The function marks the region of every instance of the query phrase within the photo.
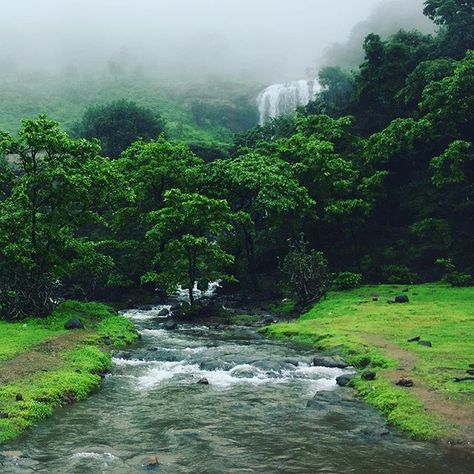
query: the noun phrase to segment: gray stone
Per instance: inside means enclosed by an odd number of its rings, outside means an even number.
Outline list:
[[[409,300],[408,296],[404,294],[405,295],[400,295],[396,296],[394,300],[396,304],[397,303],[408,303],[409,301]]]
[[[332,357],[324,356],[315,356],[313,359],[313,365],[318,367],[337,368],[344,369],[348,367],[348,364],[344,362],[343,358],[336,356]]]
[[[336,382],[338,386],[344,387],[349,386],[354,377],[354,375],[352,374],[344,374],[346,375],[342,375],[336,378]]]
[[[64,324],[65,329],[69,330],[84,329],[84,325],[80,319],[78,318],[73,318],[69,320]]]

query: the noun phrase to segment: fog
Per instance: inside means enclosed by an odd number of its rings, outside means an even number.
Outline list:
[[[419,25],[426,29],[430,24],[421,14],[423,0],[257,0],[3,0],[0,21],[0,73],[39,70],[54,72],[69,70],[84,72],[104,72],[119,69],[134,72],[152,72],[164,75],[188,77],[211,75],[255,79],[270,82],[303,77],[326,63],[351,62],[352,58],[360,54],[360,41],[364,34],[379,29],[386,35],[402,27],[410,28]],[[349,42],[348,46],[330,47],[336,43],[344,45]]]

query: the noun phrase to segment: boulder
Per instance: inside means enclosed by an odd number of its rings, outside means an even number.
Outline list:
[[[336,356],[332,357],[324,356],[315,356],[313,359],[313,366],[320,367],[333,368],[337,368],[344,369],[348,367],[348,364],[344,362],[343,358]]]
[[[207,378],[201,378],[197,383],[197,384],[204,385],[209,385],[209,382]]]
[[[175,321],[171,320],[164,322],[164,329],[167,330],[173,330],[177,329],[178,325],[179,324]]]
[[[336,382],[338,386],[344,387],[349,386],[354,377],[354,375],[352,374],[344,374],[346,375],[342,375],[336,378]]]
[[[420,340],[419,339],[418,344],[425,347],[432,347],[432,343],[429,341]]]
[[[413,387],[414,385],[414,383],[412,379],[406,378],[401,378],[396,384],[397,386],[406,387]]]
[[[171,311],[167,308],[163,308],[158,311],[157,316],[160,317],[167,316],[170,312]]]
[[[80,329],[84,329],[84,325],[80,319],[78,318],[74,318],[69,320],[64,324],[64,328],[67,330],[73,330]]]
[[[396,304],[397,303],[401,304],[404,303],[408,303],[409,301],[409,299],[407,295],[403,294],[404,295],[400,295],[396,296],[394,300]]]
[[[376,372],[372,371],[365,371],[367,372],[363,372],[361,375],[362,380],[369,381],[375,380],[376,376]]]

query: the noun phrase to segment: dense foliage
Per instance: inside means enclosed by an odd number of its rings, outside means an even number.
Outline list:
[[[135,289],[170,291],[181,285],[189,290],[191,301],[193,286],[205,287],[211,279],[223,278],[260,288],[263,276],[278,274],[279,262],[286,261],[286,273],[301,287],[308,275],[294,270],[301,264],[316,276],[327,260],[331,272],[339,273],[338,286],[357,286],[361,280],[406,283],[443,278],[457,285],[471,284],[474,269],[474,66],[472,1],[426,0],[425,13],[441,27],[434,37],[404,30],[385,40],[371,33],[364,42],[365,60],[356,72],[330,67],[319,73],[323,89],[309,106],[294,116],[281,117],[237,136],[230,151],[212,146],[190,147],[156,134],[158,127],[147,133],[114,124],[106,141],[98,129],[110,126],[110,117],[94,111],[98,128],[87,135],[118,148],[101,152],[117,159],[102,158],[97,140],[71,139],[57,124],[44,117],[24,122],[18,136],[0,133],[0,288],[2,317],[18,318],[28,314],[46,315],[58,294],[71,294],[78,298],[112,298]],[[194,102],[191,113],[209,125],[230,111],[217,101],[212,107]],[[318,298],[326,283],[316,291],[295,290],[302,301]],[[251,123],[251,116],[244,112],[235,119],[235,130]],[[288,249],[288,241],[295,241],[304,234],[305,249]],[[116,140],[116,134],[127,134],[127,141]],[[119,154],[129,141],[142,137]],[[438,263],[449,262],[449,272]],[[130,103],[118,103],[130,112]]]

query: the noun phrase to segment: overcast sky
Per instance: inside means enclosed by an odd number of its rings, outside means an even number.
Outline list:
[[[132,67],[158,70],[163,73],[202,74],[226,74],[237,77],[257,77],[270,81],[304,77],[307,68],[321,63],[324,51],[335,42],[345,43],[356,25],[371,18],[385,24],[404,22],[396,26],[412,27],[424,21],[421,13],[423,0],[394,0],[376,0],[8,0],[2,2],[0,21],[0,64],[2,69],[45,68],[55,70],[73,66],[79,70],[105,69],[109,60],[121,61]]]

